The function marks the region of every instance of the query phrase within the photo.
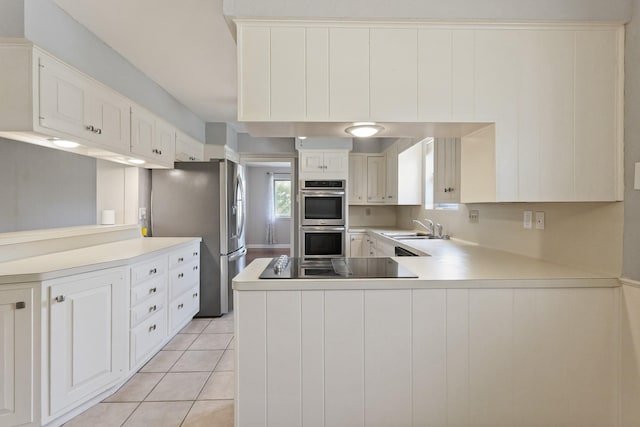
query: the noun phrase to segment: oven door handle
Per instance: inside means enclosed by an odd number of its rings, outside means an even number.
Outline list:
[[[301,192],[303,196],[322,197],[343,196],[345,195],[345,191],[314,191],[304,190]]]
[[[331,231],[344,232],[346,228],[342,227],[336,227],[318,226],[314,226],[312,227],[308,226],[305,226],[301,227],[302,231],[308,231],[312,232],[316,231],[318,232]]]

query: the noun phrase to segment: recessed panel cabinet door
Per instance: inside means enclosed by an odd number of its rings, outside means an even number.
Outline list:
[[[385,170],[385,156],[369,156],[367,159],[367,203],[380,203],[384,202],[386,177]]]
[[[39,57],[40,99],[39,123],[41,126],[76,135],[82,135],[86,133],[85,102],[87,98],[88,81],[63,65],[47,57]]]
[[[0,418],[0,425],[9,426],[28,424],[33,421],[32,401],[33,397],[33,338],[32,334],[33,322],[33,298],[31,288],[18,290],[0,291]]]
[[[121,151],[129,151],[131,134],[130,129],[130,105],[125,98],[121,97],[115,93],[103,89],[93,88],[90,93],[90,98],[86,105],[86,113],[87,122],[93,126],[93,131],[89,130],[92,135],[92,139],[103,144],[117,149]]]
[[[349,188],[349,204],[361,204],[366,203],[366,156],[360,155],[349,155],[349,178],[348,182]]]
[[[82,401],[87,400],[106,389],[109,385],[121,378],[128,368],[128,353],[127,349],[128,337],[127,310],[128,268],[112,269],[105,273],[80,275],[52,284],[49,290],[50,301],[50,391],[50,415],[54,416]]]

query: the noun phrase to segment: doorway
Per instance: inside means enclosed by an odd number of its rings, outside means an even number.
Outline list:
[[[246,220],[246,241],[247,253],[246,260],[247,264],[257,258],[270,258],[282,255],[294,256],[295,250],[297,220],[296,197],[297,186],[295,172],[295,158],[243,158],[241,162],[245,169],[245,179],[247,207]]]

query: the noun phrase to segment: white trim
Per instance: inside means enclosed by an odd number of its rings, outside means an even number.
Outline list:
[[[631,286],[633,287],[640,288],[640,281],[638,281],[622,277],[623,278],[619,278],[620,283],[623,285]]]
[[[273,245],[265,244],[247,244],[246,247],[248,249],[257,249],[286,248],[290,248],[290,244],[271,244]]]

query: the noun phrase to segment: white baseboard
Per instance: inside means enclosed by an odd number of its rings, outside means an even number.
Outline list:
[[[288,249],[290,248],[290,244],[271,244],[273,245],[265,244],[248,244],[246,245],[247,249],[276,249],[276,248],[280,249],[280,248],[284,249]]]
[[[626,278],[625,279],[624,277],[619,279],[622,284],[638,288],[640,288],[640,281],[638,281]]]

